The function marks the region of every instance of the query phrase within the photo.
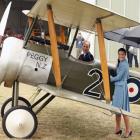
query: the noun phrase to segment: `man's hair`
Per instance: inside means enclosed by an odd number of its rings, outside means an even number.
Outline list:
[[[83,46],[85,44],[89,46],[90,49],[90,42],[86,40],[83,42]]]

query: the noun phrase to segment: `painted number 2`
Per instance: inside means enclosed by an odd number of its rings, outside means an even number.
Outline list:
[[[97,80],[88,86],[84,89],[83,94],[88,96],[100,99],[101,95],[101,93],[94,91],[93,90],[102,83],[102,73],[99,69],[95,68],[96,69],[92,69],[88,72],[88,76],[92,77],[93,75],[97,75],[98,76]]]

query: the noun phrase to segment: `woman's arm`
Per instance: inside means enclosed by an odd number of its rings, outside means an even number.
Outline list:
[[[117,75],[118,76],[113,77],[111,76],[110,78],[111,82],[116,82],[121,80],[123,75],[125,74],[126,70],[126,68],[122,65],[120,65],[120,69]]]

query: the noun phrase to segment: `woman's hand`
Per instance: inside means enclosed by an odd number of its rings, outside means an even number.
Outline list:
[[[110,80],[112,83],[113,76],[110,75]]]

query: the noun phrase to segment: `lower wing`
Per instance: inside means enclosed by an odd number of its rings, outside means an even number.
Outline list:
[[[121,109],[113,106],[109,104],[107,104],[99,100],[97,100],[93,98],[92,98],[79,94],[76,93],[68,90],[66,90],[62,88],[56,88],[58,87],[42,84],[38,86],[38,87],[44,91],[49,93],[55,96],[57,96],[63,98],[72,100],[80,102],[94,106],[100,108],[107,110],[115,114],[121,114],[126,115],[133,118],[138,119],[140,119],[140,117],[136,115]]]

